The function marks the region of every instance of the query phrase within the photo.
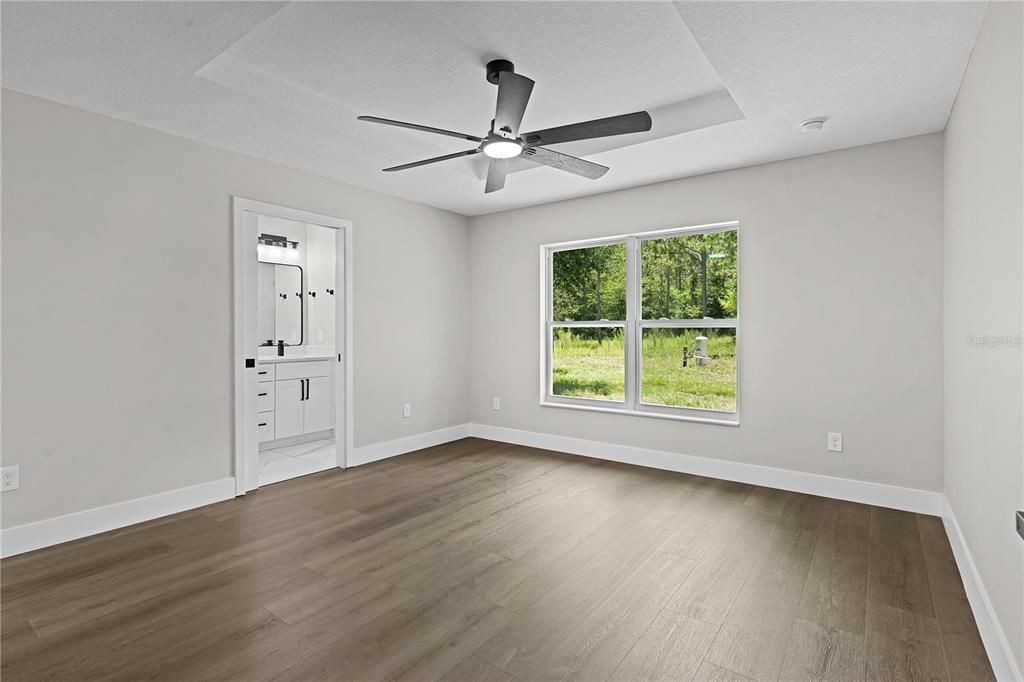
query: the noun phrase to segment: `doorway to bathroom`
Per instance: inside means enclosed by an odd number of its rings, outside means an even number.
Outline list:
[[[346,465],[352,442],[351,221],[339,218],[237,197],[233,199],[234,231],[235,477],[237,494],[242,495],[261,486]]]

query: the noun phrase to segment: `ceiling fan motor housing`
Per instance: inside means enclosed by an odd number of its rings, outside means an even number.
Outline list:
[[[510,61],[502,59],[497,59],[488,62],[486,66],[487,76],[487,81],[494,85],[498,85],[499,74],[504,71],[510,72],[514,73],[514,64]]]

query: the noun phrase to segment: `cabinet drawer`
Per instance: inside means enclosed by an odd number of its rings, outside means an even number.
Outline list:
[[[319,360],[317,361],[300,361],[284,363],[278,363],[276,371],[276,380],[284,380],[328,376],[330,371],[330,361],[326,360]]]
[[[257,384],[257,412],[273,411],[275,408],[275,383],[271,382],[262,382]]]
[[[263,442],[275,439],[275,416],[274,412],[264,412],[258,414],[257,423],[258,441]]]
[[[276,365],[272,364],[257,364],[257,378],[258,382],[273,382],[275,379],[275,371]]]

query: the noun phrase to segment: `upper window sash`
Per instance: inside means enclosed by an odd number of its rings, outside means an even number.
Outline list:
[[[545,312],[545,319],[550,327],[622,327],[627,323],[626,319],[607,318],[578,320],[574,319],[568,320],[554,318],[554,291],[555,283],[554,262],[556,253],[606,246],[622,245],[626,254],[626,301],[627,317],[631,304],[629,300],[630,283],[629,264],[632,258],[631,253],[634,237],[624,236],[592,239],[575,242],[568,242],[543,246],[545,280],[542,294]]]
[[[642,282],[640,278],[640,250],[644,241],[658,240],[687,235],[706,234],[739,230],[739,220],[689,227],[675,228],[624,235],[549,244],[543,246],[545,278],[544,285],[545,316],[547,321],[560,325],[592,326],[610,322],[624,323],[629,320],[553,320],[553,301],[552,296],[554,284],[553,259],[555,253],[623,243],[626,247],[627,265],[627,309],[639,308],[642,295]],[[703,324],[687,324],[679,326],[736,327],[737,318],[679,319],[671,318],[668,322],[691,322]],[[627,317],[634,317],[646,325],[656,326],[667,321],[659,318],[642,318],[634,314]]]
[[[738,310],[737,317],[724,318],[702,317],[644,317],[645,291],[645,284],[643,266],[643,250],[645,242],[666,241],[681,237],[694,237],[726,232],[735,232],[738,238],[739,228],[738,220],[712,224],[682,228],[674,228],[637,234],[633,239],[634,258],[636,262],[636,271],[634,278],[628,284],[636,288],[630,301],[635,309],[633,315],[642,328],[738,328]]]

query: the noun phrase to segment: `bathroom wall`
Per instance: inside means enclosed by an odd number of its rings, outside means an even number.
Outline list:
[[[336,296],[329,291],[337,291],[336,280],[336,238],[337,230],[318,225],[302,223],[268,216],[258,216],[258,232],[282,236],[299,243],[296,248],[283,248],[260,245],[258,252],[260,262],[295,265],[301,266],[303,272],[304,292],[301,302],[303,309],[303,346],[319,346],[329,353],[334,347]],[[272,331],[268,337],[265,332],[258,334],[258,339],[281,338]],[[264,317],[260,316],[257,324],[262,325]]]
[[[268,216],[257,216],[257,233],[281,236],[298,243],[295,249],[259,244],[257,255],[260,262],[284,265],[293,265],[301,268],[302,274],[303,286],[307,286],[308,274],[308,249],[307,224]],[[275,286],[275,294],[271,299],[275,305],[259,305],[257,327],[260,332],[257,336],[261,343],[267,339],[283,340],[289,345],[305,345],[309,343],[308,327],[308,304],[306,295],[297,298],[302,311],[300,322],[301,328],[287,328],[293,326],[283,322],[290,317],[294,319],[294,315],[283,315],[277,304],[276,293],[280,287]],[[268,271],[264,268],[258,268],[257,280]],[[264,316],[271,313],[275,322],[271,323]],[[266,304],[266,299],[259,299],[262,303]]]
[[[335,313],[338,295],[328,293],[336,290],[336,230],[309,223],[306,227],[307,287],[307,291],[312,292],[306,299],[307,311],[307,344],[329,348],[334,348],[335,320]]]
[[[261,263],[257,269],[257,338],[261,342],[277,339],[276,315],[277,301],[276,274],[276,264],[268,263]]]

